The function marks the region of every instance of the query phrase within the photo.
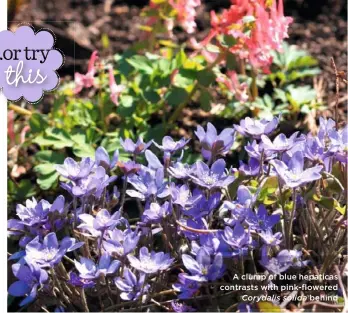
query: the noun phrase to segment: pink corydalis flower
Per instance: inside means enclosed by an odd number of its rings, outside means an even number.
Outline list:
[[[113,70],[110,66],[109,71],[109,78],[110,96],[111,100],[117,107],[118,105],[118,99],[120,95],[125,89],[126,87],[123,85],[117,85],[113,72]]]
[[[226,86],[227,89],[234,94],[235,98],[239,101],[243,103],[247,102],[249,98],[247,91],[248,91],[248,87],[247,83],[243,82],[244,83],[239,83],[238,76],[236,72],[234,71],[228,71],[227,76],[221,76],[216,79],[216,81],[221,83]]]
[[[177,11],[177,19],[180,25],[186,32],[190,34],[194,32],[197,26],[195,20],[197,14],[196,11],[196,7],[200,6],[202,1],[198,0],[169,0],[170,5]]]
[[[94,78],[96,71],[95,64],[98,59],[98,52],[94,51],[91,56],[89,62],[88,66],[88,70],[86,74],[82,74],[77,72],[75,74],[75,86],[74,93],[77,94],[84,88],[90,88],[94,86],[95,84],[95,78]]]
[[[214,38],[220,35],[228,35],[233,37],[237,42],[229,48],[230,52],[234,53],[242,59],[246,59],[252,65],[254,69],[261,69],[266,72],[269,71],[269,66],[272,62],[272,50],[281,51],[283,40],[288,37],[288,28],[293,19],[290,17],[284,17],[283,0],[278,0],[278,5],[276,0],[271,1],[259,0],[234,0],[230,8],[222,11],[221,15],[217,15],[213,10],[211,13],[211,30],[207,37],[203,40],[202,44],[206,45]]]

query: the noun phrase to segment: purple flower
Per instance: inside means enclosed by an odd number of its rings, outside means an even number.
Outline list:
[[[174,260],[173,258],[170,258],[170,254],[165,254],[162,252],[157,253],[153,251],[150,254],[146,247],[141,247],[139,253],[139,259],[132,255],[127,256],[131,266],[138,270],[147,274],[151,274],[166,270],[170,267]]]
[[[338,131],[332,130],[329,132],[329,137],[331,141],[331,145],[329,150],[335,154],[335,158],[339,161],[343,163],[348,163],[348,126],[346,126],[346,127]]]
[[[118,166],[125,176],[129,176],[134,174],[140,171],[141,167],[140,165],[133,161],[130,160],[126,162],[118,162],[117,164]]]
[[[137,190],[127,190],[127,194],[132,197],[137,198],[144,200],[150,197],[158,194],[163,192],[165,188],[163,168],[159,168],[154,174],[150,171],[145,169],[141,170],[138,174],[129,177],[128,182]],[[168,193],[169,196],[169,190]]]
[[[117,277],[114,281],[117,288],[121,291],[120,295],[121,299],[130,301],[139,299],[140,296],[147,293],[150,287],[149,283],[144,285],[145,281],[146,274],[142,273],[139,274],[139,278],[129,269],[126,267],[123,272],[123,278]]]
[[[246,218],[246,221],[250,228],[258,231],[262,231],[271,230],[275,224],[277,224],[280,220],[280,216],[281,215],[277,214],[268,215],[266,209],[264,205],[260,205],[258,209],[257,213],[255,213],[251,210],[249,210],[249,213]]]
[[[178,187],[175,183],[171,183],[168,187],[169,193],[171,197],[172,203],[177,205],[181,207],[180,208],[184,209],[188,207],[192,207],[193,205],[199,201],[203,194],[200,190],[196,189],[192,195],[189,186],[186,184],[179,186]],[[158,196],[161,197],[161,195]],[[165,195],[167,194],[166,192]]]
[[[265,150],[271,152],[283,152],[289,150],[295,146],[298,143],[306,139],[302,136],[298,137],[297,136],[299,132],[296,132],[288,138],[283,134],[279,134],[272,142],[267,136],[263,135],[261,137],[264,147]]]
[[[13,220],[9,220],[9,228],[17,228],[15,227],[17,223],[23,225],[31,227],[35,226],[39,226],[47,223],[48,216],[50,212],[56,211],[61,214],[64,212],[64,208],[65,200],[63,196],[58,196],[52,205],[47,201],[43,199],[38,202],[34,198],[26,200],[26,205],[18,204],[16,207],[16,213],[20,220],[14,220],[17,222],[13,222]]]
[[[119,157],[119,153],[117,149],[114,153],[113,159],[112,157],[111,161],[108,153],[105,149],[104,147],[98,147],[95,153],[95,162],[97,166],[101,166],[108,170],[114,168],[117,162]]]
[[[151,222],[153,223],[157,223],[161,222],[163,218],[164,218],[171,213],[172,209],[172,208],[169,202],[165,202],[164,204],[160,205],[157,203],[151,203],[149,207],[145,210],[143,214],[142,219],[145,223]]]
[[[71,272],[70,275],[68,282],[70,284],[77,287],[86,288],[91,288],[95,286],[96,284],[93,280],[89,279],[84,279],[80,277],[80,276],[73,272]]]
[[[190,272],[192,276],[185,274],[183,276],[191,280],[200,281],[202,282],[207,281],[213,281],[222,277],[224,273],[223,257],[221,253],[217,253],[212,260],[210,255],[206,248],[203,247],[198,250],[195,261],[190,255],[186,254],[182,254],[182,259],[185,267]]]
[[[74,259],[75,266],[79,273],[79,276],[83,279],[96,279],[102,276],[113,274],[117,271],[120,265],[120,261],[116,260],[111,261],[110,255],[104,252],[100,257],[98,264],[96,264],[90,259],[84,257],[80,257],[80,262]]]
[[[36,264],[32,263],[27,265],[21,263],[17,263],[12,265],[12,270],[14,275],[18,280],[10,285],[8,292],[11,296],[19,297],[27,295],[25,299],[20,302],[20,306],[24,306],[33,301],[34,301],[37,295],[37,290],[39,286],[43,286],[48,280],[48,275],[46,271],[42,269]]]
[[[130,139],[128,139],[128,138],[124,140],[121,138],[120,137],[120,142],[124,150],[129,153],[136,155],[143,153],[152,143],[152,141],[150,141],[147,143],[144,142],[142,138],[138,138],[137,142],[135,143]]]
[[[225,129],[218,135],[215,127],[211,123],[207,123],[207,132],[205,132],[202,126],[197,126],[195,133],[199,139],[202,147],[201,151],[203,156],[207,160],[213,160],[219,155],[223,156],[227,154],[231,148],[234,142],[235,138],[234,133],[234,129],[230,128]]]
[[[56,165],[56,169],[60,174],[66,178],[74,181],[77,180],[84,178],[89,175],[94,165],[94,161],[90,158],[82,158],[81,162],[77,162],[71,158],[69,157],[64,160],[64,164],[62,165]]]
[[[233,230],[228,226],[225,227],[223,236],[222,237],[225,242],[234,250],[231,254],[231,256],[247,254],[249,246],[252,244],[252,239],[250,233],[250,229],[246,232],[244,228],[240,223],[241,222],[236,222],[234,226]]]
[[[262,259],[260,260],[260,264],[273,274],[279,274],[285,271],[291,267],[300,268],[307,265],[308,261],[302,261],[301,259],[302,255],[302,251],[292,250],[283,250],[278,253],[277,257],[273,258],[268,258],[264,249],[262,255]]]
[[[259,235],[263,242],[268,246],[276,246],[280,244],[282,240],[282,233],[280,232],[273,234],[272,230],[268,229],[259,233]]]
[[[100,198],[104,190],[111,182],[115,181],[117,177],[113,176],[109,177],[106,173],[105,168],[101,166],[96,167],[87,177],[82,178],[75,182],[73,181],[68,184],[64,183],[61,184],[63,188],[70,192],[73,196],[80,197],[84,197],[89,196],[93,194],[96,198]]]
[[[173,285],[173,289],[179,292],[178,299],[189,299],[193,297],[198,293],[200,287],[200,283],[194,280],[192,280],[183,273],[179,273],[178,278],[179,282],[174,284]]]
[[[326,119],[322,117],[319,118],[320,125],[318,133],[318,137],[321,142],[325,142],[326,137],[328,136],[331,131],[335,130],[336,125],[335,121],[330,118],[328,119]]]
[[[118,229],[114,229],[114,230],[106,232],[102,245],[105,251],[111,255],[115,255],[115,257],[122,257],[134,251],[139,241],[140,237],[140,234],[135,231],[133,233],[131,229],[127,229],[123,231]]]
[[[243,174],[247,176],[255,176],[259,175],[260,171],[260,162],[255,158],[250,158],[248,164],[246,164],[241,161],[240,160],[240,164],[239,171]]]
[[[293,188],[298,187],[309,182],[317,180],[321,178],[321,174],[320,173],[323,167],[319,165],[304,170],[304,159],[303,155],[301,151],[297,151],[290,160],[288,165],[281,161],[277,160],[272,160],[270,163],[274,166],[275,170],[283,181],[288,187]]]
[[[174,165],[168,168],[168,173],[172,176],[177,179],[185,179],[189,178],[191,174],[195,171],[196,167],[196,165],[195,164],[191,166],[187,164],[184,164],[180,162],[176,162]]]
[[[199,218],[205,216],[210,215],[217,207],[220,204],[221,194],[220,192],[215,192],[210,195],[209,199],[206,199],[205,195],[199,190],[197,188],[194,192],[193,196],[196,196],[197,201],[195,201],[190,209],[187,209],[183,211],[184,214],[195,218]]]
[[[160,145],[155,142],[154,143],[158,148],[165,152],[172,154],[177,151],[182,149],[190,140],[191,139],[187,139],[183,138],[178,141],[174,141],[170,136],[164,136],[162,140],[162,145]]]
[[[324,163],[325,166],[327,170],[329,170],[331,161],[331,157],[333,153],[326,151],[325,147],[325,143],[322,142],[318,137],[314,137],[308,134],[306,142],[304,146],[304,156],[314,162],[319,162]]]
[[[76,242],[76,239],[68,237],[63,238],[63,239],[59,244],[55,233],[50,233],[45,236],[42,243],[40,242],[39,237],[35,238],[27,244],[26,249],[26,254],[25,259],[28,264],[37,264],[40,268],[48,267],[52,267],[59,263],[65,254],[66,253],[78,249],[85,243],[81,242]]]
[[[271,151],[267,150],[265,150],[262,143],[260,143],[258,144],[255,140],[251,143],[248,143],[244,148],[247,152],[250,157],[251,158],[258,159],[256,160],[261,161],[262,154],[263,154],[263,158],[264,160],[268,160],[272,159],[277,155]]]
[[[220,160],[215,161],[211,167],[211,168],[203,162],[199,161],[196,163],[197,171],[190,176],[195,183],[210,190],[214,188],[225,188],[236,179],[234,176],[227,176],[225,173],[225,168],[226,162],[222,159],[218,159]],[[192,175],[195,174],[195,176]]]
[[[249,117],[247,117],[243,120],[241,120],[240,125],[234,125],[234,128],[241,134],[245,136],[252,137],[256,139],[260,139],[261,135],[265,135],[269,134],[275,130],[278,125],[279,121],[279,118],[275,117],[270,121],[266,120],[267,119],[257,120],[253,119]]]
[[[112,216],[106,209],[101,209],[94,218],[91,214],[80,214],[78,218],[84,222],[77,227],[88,231],[92,236],[99,237],[101,233],[109,229],[113,229],[116,226],[124,222],[124,218],[122,218],[119,211],[115,212]]]
[[[172,308],[174,312],[194,312],[197,310],[192,307],[183,303],[181,303],[177,301],[172,300],[170,303],[171,303]]]

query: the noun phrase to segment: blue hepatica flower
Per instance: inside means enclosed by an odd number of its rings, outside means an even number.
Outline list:
[[[61,183],[61,186],[69,192],[74,196],[79,197],[85,197],[93,195],[97,198],[100,198],[102,194],[105,189],[109,184],[118,178],[115,176],[108,177],[110,176],[106,174],[105,168],[101,166],[98,166],[91,172],[87,176],[76,181],[73,181],[69,183]]]
[[[27,244],[25,252],[26,252],[25,259],[28,264],[36,264],[42,268],[48,267],[52,267],[60,262],[63,257],[66,253],[78,249],[85,243],[81,242],[76,242],[76,239],[68,237],[63,238],[63,239],[59,244],[55,233],[50,233],[44,237],[42,244],[40,241],[38,236]]]
[[[192,276],[186,274],[182,275],[188,279],[202,282],[207,281],[213,281],[222,277],[224,273],[223,257],[221,253],[217,253],[212,260],[209,252],[203,246],[197,253],[195,261],[190,255],[186,254],[182,254],[182,258],[185,268],[190,272]]]
[[[183,303],[181,303],[177,301],[172,300],[170,303],[171,303],[172,308],[174,312],[194,312],[197,310],[192,307]]]
[[[265,252],[265,249],[263,249],[262,254],[262,259],[260,260],[260,264],[273,274],[279,274],[285,271],[291,267],[300,268],[307,265],[309,262],[301,260],[302,256],[302,252],[297,250],[284,250],[280,251],[276,257],[270,258],[269,259]]]
[[[227,244],[232,248],[234,252],[230,255],[232,256],[237,255],[242,255],[247,253],[248,252],[248,248],[252,245],[252,239],[250,234],[250,230],[246,231],[245,230],[243,226],[238,222],[236,222],[234,226],[233,230],[228,226],[225,227],[224,233],[222,237]]]
[[[102,245],[105,251],[111,255],[115,255],[115,257],[121,257],[125,256],[134,251],[139,241],[140,237],[140,233],[135,231],[133,232],[130,228],[123,231],[118,229],[114,229],[114,230],[106,232]]]
[[[200,186],[204,187],[208,189],[219,188],[225,188],[235,180],[235,176],[229,176],[225,174],[225,168],[226,164],[223,159],[218,159],[220,160],[215,161],[210,169],[208,165],[201,161],[196,162],[196,167],[197,171],[190,176],[193,181]]]
[[[110,169],[114,168],[117,162],[119,157],[119,153],[118,150],[115,151],[112,159],[110,160],[109,154],[108,153],[105,149],[104,147],[98,147],[95,153],[95,162],[97,166],[102,166],[106,169]]]
[[[270,246],[277,246],[281,243],[282,239],[282,233],[280,232],[273,234],[272,230],[268,229],[269,230],[261,231],[259,234],[260,237],[265,245]]]
[[[198,218],[206,216],[212,213],[217,207],[220,204],[221,194],[220,192],[215,192],[211,195],[210,195],[209,199],[206,198],[202,191],[196,189],[193,195],[197,197],[197,201],[195,201],[190,209],[184,211],[184,214],[190,216],[194,218]]]
[[[178,283],[173,284],[173,289],[179,292],[178,299],[189,299],[193,297],[193,296],[197,294],[201,286],[201,284],[195,280],[192,280],[183,273],[178,274]]]
[[[172,207],[168,201],[167,200],[164,204],[160,205],[157,203],[151,203],[148,208],[144,211],[142,218],[142,220],[146,223],[150,222],[153,223],[157,223],[161,222],[163,218],[164,218],[171,213],[172,209]]]
[[[318,165],[310,168],[304,169],[304,159],[302,151],[297,151],[289,161],[288,165],[281,161],[277,160],[272,160],[270,163],[274,166],[275,170],[284,183],[289,187],[293,188],[298,187],[306,183],[311,182],[317,180],[321,178],[321,172],[324,166]]]
[[[260,205],[258,209],[257,213],[255,213],[251,210],[249,210],[249,212],[246,218],[246,222],[247,222],[250,228],[259,231],[264,231],[272,229],[274,225],[278,223],[280,220],[280,216],[281,215],[277,214],[268,215],[267,211],[264,205]]]
[[[137,190],[127,190],[127,194],[132,197],[137,198],[144,200],[152,196],[157,196],[155,195],[160,194],[164,197],[169,195],[169,190],[165,189],[166,185],[164,182],[164,173],[163,168],[155,170],[155,173],[149,170],[143,169],[137,174],[129,177],[128,182]],[[167,190],[168,194],[166,196],[162,193]]]
[[[259,162],[263,156],[264,161],[265,160],[269,160],[272,159],[276,157],[276,154],[271,151],[267,150],[264,149],[262,141],[261,143],[257,143],[255,140],[251,143],[248,143],[244,148],[248,154],[250,156],[249,157],[257,159]]]
[[[124,162],[120,162],[120,160],[117,164],[119,168],[125,176],[129,176],[134,174],[138,172],[141,168],[140,164],[138,164],[135,162],[131,160]]]
[[[121,213],[122,212],[118,211],[111,215],[107,209],[101,209],[95,217],[89,214],[80,214],[79,219],[83,222],[77,227],[87,231],[93,236],[98,237],[102,234],[101,233],[107,230],[111,230],[117,226],[123,223],[127,223],[125,219],[121,217]]]
[[[234,142],[235,138],[234,133],[235,133],[234,129],[230,128],[225,129],[218,135],[215,127],[211,123],[207,123],[207,132],[201,126],[197,126],[195,133],[199,139],[202,147],[201,152],[203,156],[206,160],[213,160],[219,155],[223,156],[227,154],[231,148]]]
[[[300,142],[305,140],[305,137],[302,136],[298,137],[299,132],[296,132],[293,134],[288,138],[283,134],[279,134],[272,142],[267,136],[263,135],[261,137],[263,144],[265,150],[271,152],[276,152],[280,153],[289,150],[294,147],[294,146]]]
[[[320,162],[324,164],[326,169],[330,172],[331,157],[333,153],[327,150],[324,143],[318,138],[320,137],[313,137],[310,133],[307,137],[307,138],[306,142],[304,146],[304,156],[310,160],[314,162]]]
[[[83,279],[96,279],[102,276],[113,274],[117,271],[120,265],[120,261],[116,260],[112,261],[110,255],[106,253],[103,253],[100,258],[98,264],[95,264],[94,261],[84,257],[80,257],[80,261],[74,260],[75,266],[79,273],[79,276]]]
[[[190,165],[179,162],[177,162],[168,168],[168,173],[172,176],[177,179],[188,179],[193,172],[194,172],[196,168],[196,164]]]
[[[93,280],[89,279],[84,279],[80,277],[80,276],[73,272],[71,272],[69,276],[69,278],[68,283],[74,286],[84,288],[91,288],[95,286],[96,284]]]
[[[64,164],[62,165],[56,165],[56,170],[64,177],[70,180],[71,180],[75,181],[86,177],[89,175],[93,168],[95,163],[94,162],[91,158],[84,158],[80,161],[82,162],[77,162],[71,158],[69,157],[64,160]]]
[[[190,140],[191,139],[187,139],[183,138],[178,141],[174,141],[172,137],[168,136],[164,136],[162,140],[162,145],[160,145],[155,142],[154,143],[158,148],[165,152],[172,154],[177,151],[182,149]]]
[[[256,176],[260,174],[260,162],[258,159],[254,158],[250,158],[247,164],[243,163],[245,162],[240,161],[240,164],[239,171],[243,174],[247,176]]]
[[[346,127],[338,131],[332,130],[329,132],[329,137],[331,141],[330,152],[333,152],[337,160],[343,163],[348,163],[348,126],[346,126]]]
[[[139,257],[137,258],[131,254],[127,256],[131,266],[139,271],[144,273],[151,274],[166,270],[170,267],[174,260],[174,258],[170,258],[170,255],[162,252],[157,253],[153,251],[149,252],[146,247],[141,247],[139,253]]]
[[[326,119],[322,117],[319,118],[320,127],[319,125],[318,137],[321,142],[325,142],[325,140],[331,131],[335,130],[336,129],[336,125],[335,121],[330,118],[328,119]]]
[[[117,288],[121,291],[120,295],[121,299],[130,301],[139,299],[142,294],[147,294],[150,287],[149,283],[144,285],[145,281],[146,274],[142,273],[139,274],[139,279],[129,268],[125,267],[123,273],[123,277],[117,277],[114,281]]]
[[[260,120],[256,120],[249,117],[244,118],[246,119],[241,120],[240,125],[234,125],[234,128],[241,134],[247,137],[252,137],[256,139],[260,139],[262,135],[267,135],[274,131],[277,126],[279,122],[279,118],[275,117],[271,120],[270,121],[265,119]]]
[[[33,301],[34,301],[37,295],[37,291],[38,287],[43,286],[48,280],[48,275],[46,271],[42,269],[35,263],[31,263],[27,265],[22,263],[17,263],[12,265],[12,270],[14,275],[18,280],[10,285],[8,292],[11,296],[19,297],[26,296],[26,298],[20,302],[20,306],[24,306]]]
[[[146,144],[140,136],[137,141],[138,142],[133,142],[133,140],[129,139],[128,138],[124,140],[121,138],[120,137],[120,142],[122,146],[125,151],[134,155],[137,155],[142,153],[152,144],[152,140],[147,143]]]

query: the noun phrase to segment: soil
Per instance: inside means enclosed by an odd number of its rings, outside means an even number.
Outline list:
[[[75,71],[85,71],[88,58],[94,49],[98,49],[102,54],[107,55],[124,51],[137,41],[139,34],[138,26],[141,22],[140,14],[143,7],[149,1],[141,0],[135,1],[83,0],[57,1],[35,0],[28,0],[24,3],[20,0],[12,0],[11,2],[22,3],[17,10],[10,10],[9,15],[10,26],[15,27],[19,22],[28,21],[36,28],[45,27],[51,28],[57,36],[56,46],[63,51],[66,57],[65,65],[60,71],[61,76],[72,76]],[[316,80],[320,95],[324,102],[328,104],[328,112],[323,113],[328,116],[332,115],[335,99],[335,75],[329,58],[333,57],[339,71],[347,71],[347,3],[343,0],[284,0],[285,14],[293,17],[294,21],[289,30],[289,43],[296,44],[309,51],[311,55],[318,59],[322,72]],[[214,10],[218,11],[229,6],[231,1],[225,0],[218,1],[208,0],[202,0],[202,4],[198,10],[197,23],[198,27],[197,40],[204,38],[209,30],[209,11]],[[183,120],[186,128],[194,127],[196,123],[212,117],[193,105],[189,110],[185,110]],[[347,92],[346,85],[342,83],[340,87],[340,109],[341,121],[347,113]],[[185,33],[177,32],[175,40],[180,41],[185,40]],[[101,38],[107,34],[109,47],[102,46]],[[110,7],[106,7],[108,3],[112,3]]]

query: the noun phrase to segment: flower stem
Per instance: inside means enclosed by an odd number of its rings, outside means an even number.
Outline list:
[[[288,230],[288,249],[292,249],[293,245],[293,221],[295,217],[296,207],[296,188],[293,188],[293,208],[291,213],[289,229]]]

